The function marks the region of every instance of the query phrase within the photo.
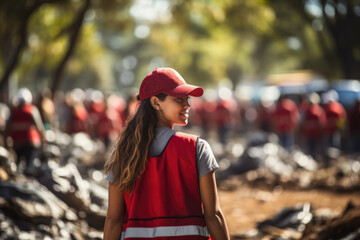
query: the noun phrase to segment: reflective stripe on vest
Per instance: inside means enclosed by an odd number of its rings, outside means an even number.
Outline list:
[[[123,232],[121,239],[130,238],[144,238],[167,237],[188,236],[195,235],[207,237],[209,236],[209,234],[207,228],[208,227],[203,227],[194,225],[191,225],[187,226],[174,226],[162,227],[146,228],[134,227],[126,228],[126,232]]]

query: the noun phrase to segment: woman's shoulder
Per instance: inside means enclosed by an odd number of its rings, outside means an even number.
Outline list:
[[[179,137],[177,138],[192,139],[196,141],[199,137],[196,135],[188,133],[182,132],[176,132],[174,136]]]
[[[201,138],[200,136],[197,140],[197,147],[198,153],[204,153],[204,152],[208,155],[213,155],[213,153],[210,145],[206,140]]]

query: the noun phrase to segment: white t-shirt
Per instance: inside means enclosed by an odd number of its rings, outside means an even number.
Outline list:
[[[204,139],[198,138],[196,145],[197,163],[199,174],[199,178],[200,178],[210,172],[216,170],[219,166],[212,151],[210,146]],[[155,137],[152,145],[150,151],[150,156],[155,157],[161,155],[168,143],[172,136],[176,133],[173,129],[166,127],[160,127],[156,128]],[[105,179],[112,182],[112,174],[108,174]]]

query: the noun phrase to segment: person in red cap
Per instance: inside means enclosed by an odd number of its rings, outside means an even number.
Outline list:
[[[188,96],[199,97],[203,94],[203,88],[187,84],[177,71],[171,68],[156,68],[143,79],[138,96],[140,101],[138,109],[120,134],[111,158],[105,163],[105,171],[109,185],[109,203],[104,232],[104,239],[180,239],[184,240],[197,239],[229,239],[229,235],[224,217],[220,208],[214,173],[218,165],[209,145],[206,141],[196,136],[179,132],[173,130],[174,125],[187,126],[190,108]]]

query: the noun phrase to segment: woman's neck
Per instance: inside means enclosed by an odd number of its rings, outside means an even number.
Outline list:
[[[174,125],[174,124],[169,123],[165,123],[159,122],[157,126],[158,127],[167,127],[173,129]]]

